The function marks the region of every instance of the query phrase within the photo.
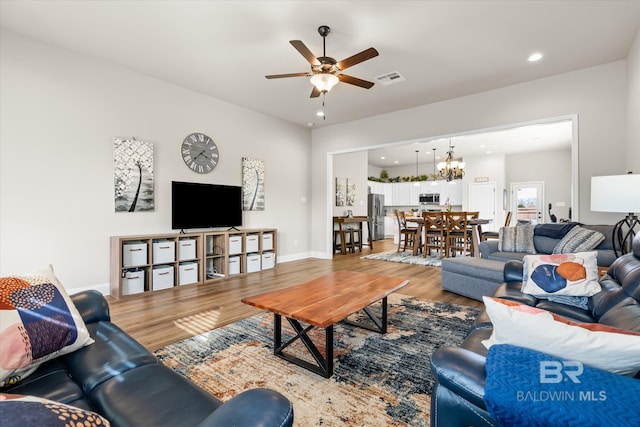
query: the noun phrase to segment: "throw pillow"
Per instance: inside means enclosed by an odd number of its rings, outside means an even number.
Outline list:
[[[35,371],[40,364],[63,354],[70,353],[93,342],[82,318],[61,284],[54,274],[51,265],[29,275],[0,278],[0,362],[0,387],[17,383]]]
[[[535,227],[535,224],[530,224],[526,225],[521,225],[513,227],[501,227],[499,230],[499,246],[497,250],[507,252],[517,252],[535,254],[536,252],[533,239]]]
[[[91,427],[97,426],[110,427],[109,421],[96,413],[39,397],[9,394],[4,394],[0,393],[0,425],[7,427],[41,426],[54,427],[82,426]]]
[[[487,349],[496,344],[509,344],[546,353],[560,358],[579,361],[593,367],[624,375],[633,375],[640,370],[640,333],[620,329],[598,324],[572,322],[550,312],[511,301],[488,297],[483,297],[486,310],[493,325],[493,332],[489,339],[482,342]]]
[[[521,292],[540,297],[545,297],[551,295],[576,296],[591,296],[601,291],[601,287],[598,281],[597,255],[595,251],[571,254],[527,255],[523,258],[523,276],[525,280]]]
[[[589,251],[595,249],[601,242],[605,240],[605,235],[597,231],[575,226],[558,242],[553,250],[553,254],[559,254]]]

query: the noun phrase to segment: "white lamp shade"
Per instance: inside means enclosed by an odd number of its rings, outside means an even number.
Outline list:
[[[322,92],[326,92],[330,91],[332,87],[336,85],[339,82],[339,78],[333,74],[321,73],[320,74],[316,74],[311,77],[310,81],[318,90]]]
[[[626,213],[635,213],[640,212],[640,174],[628,174],[624,175],[616,175],[591,177],[591,211]]]

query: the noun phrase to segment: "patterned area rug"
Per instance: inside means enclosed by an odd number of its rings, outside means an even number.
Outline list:
[[[466,335],[479,311],[473,308],[445,303],[423,301],[416,298],[393,293],[389,298],[389,327],[385,335],[340,323],[334,326],[334,374],[329,380],[273,355],[273,316],[269,313],[260,314],[163,348],[155,352],[162,362],[224,401],[247,389],[261,387],[277,390],[294,402],[295,426],[429,426],[430,396],[434,383],[430,370],[430,356],[439,346],[459,344]],[[286,350],[301,357],[308,354],[299,340]],[[323,332],[314,328],[314,340],[322,352]],[[293,335],[291,330],[283,335],[283,342]],[[354,315],[353,320],[361,321],[364,316]],[[378,303],[372,307],[372,311],[381,309]]]
[[[397,252],[393,250],[391,251],[383,252],[365,256],[361,258],[366,259],[377,260],[395,262],[409,264],[421,265],[437,267],[441,267],[441,260],[438,255],[423,257],[421,254],[417,256],[413,256],[411,251]]]

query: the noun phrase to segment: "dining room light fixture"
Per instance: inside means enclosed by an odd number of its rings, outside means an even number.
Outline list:
[[[459,161],[454,158],[453,150],[454,146],[451,145],[451,139],[449,139],[449,151],[448,149],[446,160],[443,162],[438,163],[439,176],[446,180],[448,182],[452,182],[456,179],[461,179],[464,175],[465,162]]]
[[[636,215],[640,210],[640,174],[629,173],[625,175],[596,176],[591,178],[591,202],[590,207],[592,211],[605,212],[627,213],[627,216],[614,225],[612,236],[612,243],[615,256],[618,257],[618,250],[622,255],[631,251],[631,243],[636,233],[636,228],[640,226],[640,221]]]

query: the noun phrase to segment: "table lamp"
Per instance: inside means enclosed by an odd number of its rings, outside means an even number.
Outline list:
[[[615,224],[612,237],[612,242],[615,255],[619,257],[618,250],[621,255],[630,251],[632,241],[636,233],[635,227],[640,225],[638,217],[635,213],[640,212],[640,174],[630,174],[622,175],[599,176],[591,178],[591,211],[605,212],[628,213],[625,218]]]

